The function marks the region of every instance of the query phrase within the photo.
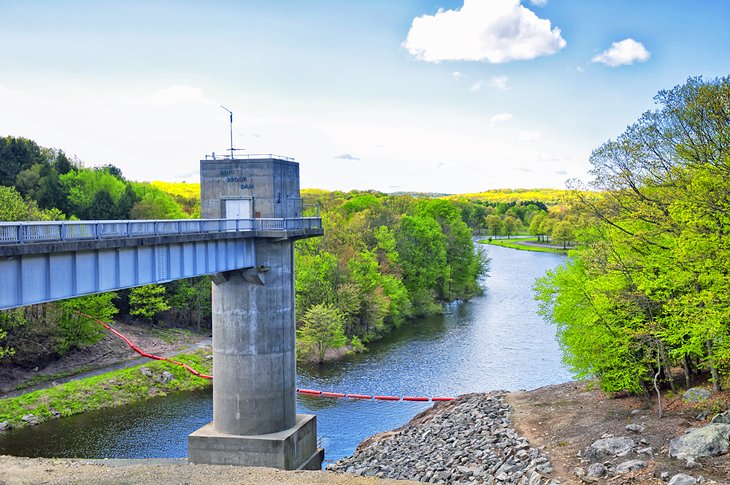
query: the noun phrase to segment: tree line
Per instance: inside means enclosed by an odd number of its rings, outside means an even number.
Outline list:
[[[356,350],[365,343],[382,337],[411,318],[441,312],[443,302],[470,298],[480,293],[479,279],[488,269],[487,257],[473,244],[471,230],[463,218],[458,204],[443,199],[415,198],[407,195],[395,196],[374,192],[326,193],[319,191],[304,191],[303,196],[308,206],[319,204],[325,236],[297,242],[295,250],[296,271],[296,313],[302,317],[298,327],[299,343],[302,351],[312,353],[321,361],[327,348],[339,346],[348,341]]]
[[[684,84],[656,94],[656,109],[646,112],[619,136],[594,150],[589,160],[592,166],[590,188],[602,194],[597,198],[580,197],[582,184],[572,183],[578,195],[574,208],[581,216],[578,233],[579,246],[568,263],[544,276],[535,286],[542,313],[556,325],[567,364],[579,377],[597,377],[602,389],[609,392],[654,393],[665,387],[675,388],[675,377],[680,377],[688,388],[698,374],[707,373],[715,390],[728,383],[730,366],[730,77],[707,80],[692,77]]]

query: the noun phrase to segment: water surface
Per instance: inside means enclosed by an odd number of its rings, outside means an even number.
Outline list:
[[[571,376],[562,364],[554,329],[539,317],[531,289],[535,279],[564,261],[563,255],[522,251],[489,246],[488,253],[492,260],[490,277],[484,279],[485,294],[470,301],[450,305],[445,315],[421,319],[405,325],[383,342],[373,344],[369,352],[331,365],[299,368],[298,387],[350,393],[399,395],[453,396],[470,392],[529,389],[570,380]],[[0,434],[0,453],[23,456],[118,458],[183,457],[187,455],[187,435],[212,420],[212,392],[178,394],[112,410],[105,410],[48,422],[41,425]],[[335,460],[352,453],[357,444],[368,436],[403,425],[414,415],[431,405],[427,403],[366,401],[298,396],[298,412],[316,414],[320,444],[325,447],[327,460]]]

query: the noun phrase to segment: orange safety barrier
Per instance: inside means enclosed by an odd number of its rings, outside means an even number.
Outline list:
[[[144,352],[136,346],[125,336],[104,322],[92,316],[77,311],[76,313],[81,316],[94,320],[115,335],[122,339],[133,350],[141,356],[152,359],[166,361],[184,368],[192,374],[205,379],[213,379],[212,375],[203,374],[187,365],[183,363],[170,359],[158,356]]]
[[[372,399],[384,401],[410,401],[425,402],[430,401],[434,402],[445,401],[450,401],[454,399],[453,397],[435,397],[407,396],[402,398],[397,396],[379,395],[374,396],[354,393],[347,394],[335,392],[326,392],[317,390],[298,388],[296,392],[307,395],[335,398],[342,398],[361,399],[368,400]],[[212,375],[203,374],[196,370],[185,364],[171,359],[158,356],[144,352],[135,345],[125,336],[104,322],[94,317],[78,311],[77,314],[95,321],[109,331],[121,339],[133,350],[141,356],[152,359],[166,361],[182,367],[192,374],[201,378],[208,379],[214,379]]]
[[[313,395],[320,395],[323,393],[320,391],[308,389],[297,389],[297,393],[298,392],[302,394]]]
[[[322,397],[342,398],[346,397],[346,394],[334,392],[324,392],[324,390],[321,394]]]

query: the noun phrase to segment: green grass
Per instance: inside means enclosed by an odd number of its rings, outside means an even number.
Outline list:
[[[505,239],[481,240],[480,243],[488,244],[513,249],[537,252],[552,253],[567,254],[569,249],[563,249],[559,247],[546,247],[523,244],[525,242],[537,242],[536,238],[529,238],[525,239],[513,240]]]
[[[194,376],[181,367],[164,361],[152,361],[137,366],[70,382],[53,387],[32,392],[16,397],[0,400],[0,422],[6,421],[14,427],[21,427],[26,424],[20,419],[27,414],[34,414],[41,422],[61,416],[69,416],[99,409],[124,405],[133,402],[140,401],[178,391],[202,389],[212,385],[212,381]],[[211,351],[204,349],[200,349],[195,352],[176,356],[175,360],[185,363],[202,373],[208,374],[212,373],[212,360],[205,358]],[[170,382],[164,383],[158,379],[165,370],[169,372],[175,377]],[[152,371],[152,377],[145,376],[139,369],[144,366]]]
[[[191,340],[193,336],[193,332],[187,329],[175,328],[161,328],[153,328],[150,334],[155,337],[159,338],[168,344],[174,344],[180,342],[181,340],[186,342]]]
[[[89,371],[93,369],[90,365],[85,367],[79,368],[72,371],[64,371],[53,374],[45,374],[35,375],[15,387],[16,390],[20,390],[35,386],[35,385],[56,380],[61,379]]]

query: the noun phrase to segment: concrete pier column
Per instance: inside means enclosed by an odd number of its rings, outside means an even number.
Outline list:
[[[279,219],[300,217],[300,205],[298,164],[290,160],[269,158],[238,160],[201,160],[201,216],[207,219],[237,219],[235,227],[255,229],[248,237],[254,237],[255,266],[213,275],[212,308],[213,320],[213,421],[188,436],[188,458],[192,463],[226,464],[273,467],[283,469],[320,469],[325,452],[317,447],[316,419],[314,415],[296,415],[295,294],[294,279],[293,240],[302,233],[268,233],[266,227]],[[206,258],[216,258],[209,253]]]
[[[291,241],[276,242],[256,241],[257,262],[263,271],[259,273],[263,285],[247,281],[241,272],[233,272],[224,280],[213,285],[213,367],[214,383],[213,398],[214,426],[216,430],[225,433],[243,435],[273,433],[292,427],[296,422],[295,374],[296,370],[293,271],[293,250]]]

